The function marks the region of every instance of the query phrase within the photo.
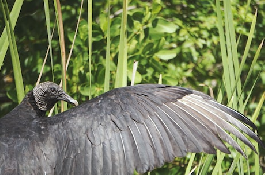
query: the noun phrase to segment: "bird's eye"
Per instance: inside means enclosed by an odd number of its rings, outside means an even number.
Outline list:
[[[56,89],[53,87],[50,88],[51,92],[55,92]]]

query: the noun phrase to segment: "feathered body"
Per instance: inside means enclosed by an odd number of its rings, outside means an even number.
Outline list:
[[[0,120],[0,174],[74,174],[78,175],[85,174],[98,175],[117,174],[133,174],[135,168],[140,174],[161,166],[166,162],[171,162],[176,157],[186,156],[187,152],[195,152],[216,153],[216,148],[226,153],[230,153],[223,141],[227,142],[243,155],[244,153],[239,146],[226,131],[233,134],[251,148],[255,150],[254,146],[242,133],[246,134],[261,144],[259,137],[246,125],[256,129],[254,124],[247,118],[241,114],[229,108],[218,103],[209,96],[199,92],[180,87],[146,84],[115,89],[62,113],[49,118],[40,116],[31,104],[32,93],[28,94],[20,105]]]

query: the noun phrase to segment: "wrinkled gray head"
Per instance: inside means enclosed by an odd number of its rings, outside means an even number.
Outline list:
[[[61,87],[60,88],[57,84],[50,82],[43,82],[45,83],[41,83],[34,88],[33,91],[33,95],[35,99],[36,104],[40,110],[45,111],[50,110],[55,104],[57,102],[60,100],[67,101],[65,102],[71,103],[77,106],[78,104],[79,103],[63,91]]]

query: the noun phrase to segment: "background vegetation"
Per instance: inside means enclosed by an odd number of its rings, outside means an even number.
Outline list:
[[[259,0],[245,1],[240,0],[222,1],[202,0],[198,1],[188,0],[164,0],[142,1],[138,0],[124,1],[119,0],[105,1],[101,0],[93,1],[79,1],[64,0],[58,1],[8,0],[8,6],[1,8],[0,19],[0,28],[2,32],[0,43],[0,116],[6,114],[22,100],[20,96],[34,87],[40,74],[42,81],[53,81],[60,84],[61,78],[68,93],[81,103],[88,99],[115,87],[130,85],[132,76],[134,62],[138,61],[137,71],[135,75],[135,83],[158,83],[160,78],[164,84],[175,85],[196,89],[209,94],[211,90],[218,101],[230,106],[253,119],[259,128],[259,135],[265,138],[265,107],[261,105],[265,97],[265,67],[264,50],[261,43],[265,35],[265,12],[264,1]],[[258,157],[246,148],[249,157],[247,161],[233,150],[231,155],[224,155],[218,152],[217,156],[198,154],[190,154],[185,158],[177,158],[174,162],[152,172],[151,174],[182,174],[194,171],[194,174],[204,174],[208,173],[219,174],[225,173],[230,174],[261,174],[264,169],[264,162],[263,153]],[[63,71],[64,64],[69,56],[70,60],[67,71]],[[12,13],[8,19],[8,9]],[[42,68],[46,55],[47,59],[45,64]],[[5,1],[1,0],[4,6]],[[18,18],[16,23],[16,13]],[[9,50],[6,49],[9,44]]]

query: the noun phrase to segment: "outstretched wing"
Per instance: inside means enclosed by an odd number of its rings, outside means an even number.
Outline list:
[[[243,155],[245,155],[240,147],[226,131],[230,132],[255,151],[255,148],[242,132],[262,144],[257,135],[245,125],[255,128],[255,126],[251,121],[241,114],[229,108],[218,103],[210,97],[202,93],[183,88],[160,85],[138,85],[131,87],[119,88],[102,95],[52,119],[52,121],[59,120],[54,123],[60,125],[62,130],[55,127],[53,132],[58,140],[59,147],[57,147],[62,154],[58,157],[56,171],[65,174],[100,174],[133,174],[135,168],[140,173],[146,172],[161,166],[166,162],[170,162],[176,157],[183,157],[189,152],[195,152],[216,153],[215,147],[225,153],[230,153],[222,141],[225,141],[232,146]]]
[[[38,121],[32,121],[29,133],[20,137],[0,142],[0,152],[4,152],[0,158],[3,169],[11,167],[12,163],[19,167],[18,171],[22,174],[81,174],[102,175],[113,174],[118,175],[133,174],[135,168],[140,174],[161,166],[166,162],[170,162],[176,157],[183,157],[189,152],[196,152],[215,153],[217,149],[229,154],[228,148],[224,145],[223,141],[227,142],[243,155],[245,155],[241,148],[228,133],[231,133],[255,151],[254,145],[244,136],[247,135],[262,144],[258,137],[248,126],[255,129],[255,125],[247,118],[234,110],[220,104],[210,97],[202,93],[184,88],[161,85],[139,85],[115,89],[67,111],[50,118],[42,118]],[[14,151],[13,158],[8,157],[10,151]]]

